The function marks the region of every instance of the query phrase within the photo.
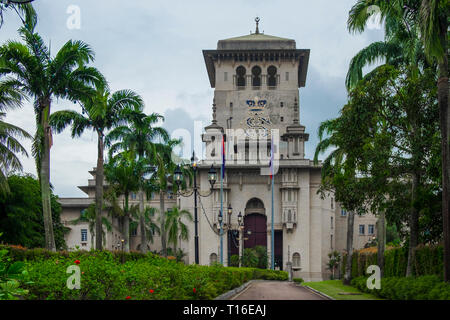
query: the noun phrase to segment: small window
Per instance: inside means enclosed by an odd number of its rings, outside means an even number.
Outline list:
[[[131,198],[132,200],[136,200],[136,197],[137,199],[136,193],[132,192],[131,194]]]
[[[217,263],[218,259],[218,257],[216,253],[212,253],[211,255],[210,253],[210,265],[215,265],[213,264]]]
[[[237,81],[237,86],[240,87],[245,87],[246,85],[246,71],[245,67],[241,66],[240,66],[236,69]]]
[[[268,76],[268,86],[271,87],[276,87],[277,85],[277,68],[274,66],[269,66],[267,70]]]
[[[131,236],[135,237],[136,235],[137,237],[137,224],[136,227],[132,228],[131,229]]]
[[[333,249],[333,235],[331,235],[330,240],[330,248]]]
[[[233,106],[233,104],[234,103],[230,102],[230,108],[234,107]]]
[[[81,240],[82,242],[86,242],[87,240],[87,229],[81,229]]]
[[[301,265],[301,261],[300,254],[296,252],[296,253],[293,254],[292,262],[292,266],[295,267],[299,268]]]
[[[374,225],[368,225],[368,233],[369,235],[373,235],[374,233]]]
[[[334,209],[334,198],[331,198],[331,209]]]
[[[289,72],[286,72],[285,75],[285,80],[288,81],[289,81]]]
[[[359,225],[359,233],[360,235],[364,235],[365,233],[365,225]]]
[[[334,219],[332,216],[330,222],[331,220],[331,229],[335,228],[334,227]]]
[[[284,117],[280,117],[280,122],[283,122],[284,121]]]
[[[341,215],[342,217],[346,217],[347,215],[347,211],[343,209],[341,209]]]
[[[224,80],[225,82],[228,81],[228,72],[224,72]]]
[[[284,107],[284,103],[282,102],[280,102],[280,107]]]
[[[261,86],[261,68],[258,66],[254,66],[252,69],[252,85],[253,87],[257,87]]]

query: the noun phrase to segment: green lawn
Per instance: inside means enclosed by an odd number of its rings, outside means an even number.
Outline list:
[[[302,285],[308,286],[325,294],[337,300],[381,300],[381,299],[373,295],[366,293],[362,293],[357,289],[351,286],[343,285],[342,280],[326,280],[328,281],[316,282],[311,282],[303,283]],[[361,293],[361,295],[342,295],[338,293]]]

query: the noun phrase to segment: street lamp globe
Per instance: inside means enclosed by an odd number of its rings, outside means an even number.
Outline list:
[[[241,212],[239,212],[238,217],[238,224],[241,225],[242,221],[242,216]]]
[[[217,173],[212,164],[211,167],[208,173],[208,179],[211,185],[212,188],[215,183],[217,179]]]
[[[232,208],[230,203],[228,206],[228,215],[231,216],[232,214]]]
[[[182,178],[182,173],[179,165],[178,165],[174,173],[174,177],[175,181],[178,186],[181,184]]]

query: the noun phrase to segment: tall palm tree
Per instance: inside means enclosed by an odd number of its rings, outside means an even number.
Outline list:
[[[160,215],[161,237],[162,251],[164,256],[167,256],[167,243],[165,227],[165,197],[170,187],[174,192],[177,187],[175,183],[171,183],[173,180],[173,176],[177,166],[174,161],[173,149],[181,143],[181,140],[173,139],[164,144],[159,143],[155,145],[155,154],[154,163],[156,171],[151,177],[150,181],[159,191],[159,196],[160,206],[159,211]],[[183,167],[182,169],[184,174],[188,176],[192,173]]]
[[[129,205],[129,197],[131,192],[136,192],[140,189],[141,185],[140,181],[142,176],[149,173],[150,169],[145,161],[138,161],[134,153],[130,151],[125,151],[116,155],[105,164],[105,173],[106,179],[114,190],[116,197],[123,194],[124,198],[122,226],[122,233],[125,239],[125,249],[128,253],[130,249],[129,245],[130,235],[130,219],[132,215]]]
[[[31,21],[37,20],[37,16],[35,11],[31,3],[0,3],[0,29],[3,25],[4,21],[4,13],[8,10],[15,11],[23,23],[25,25]],[[32,1],[27,1],[30,2]]]
[[[169,135],[165,129],[161,127],[155,127],[155,124],[164,119],[161,115],[155,113],[148,115],[142,112],[133,112],[127,112],[127,119],[129,122],[129,126],[120,126],[114,129],[108,134],[107,143],[109,145],[114,141],[118,141],[110,147],[110,155],[120,150],[131,150],[136,154],[138,161],[148,161],[148,165],[151,166],[155,155],[156,149],[155,144],[157,139],[161,139],[163,143],[169,141]],[[141,241],[141,252],[146,254],[147,248],[147,241],[145,224],[144,191],[148,186],[148,182],[143,175],[141,178],[141,186],[139,192],[139,202]]]
[[[101,235],[102,225],[103,191],[104,173],[104,158],[105,138],[108,131],[117,126],[125,124],[127,120],[125,114],[128,112],[138,112],[142,111],[144,104],[142,98],[137,94],[130,90],[122,90],[111,93],[107,87],[103,86],[98,87],[95,95],[84,99],[80,102],[82,107],[82,113],[70,110],[59,111],[52,114],[50,118],[50,125],[58,133],[62,132],[67,126],[71,125],[72,137],[80,137],[85,130],[93,130],[97,135],[97,139],[98,149],[97,153],[96,184],[95,194],[96,200],[96,249],[102,250],[102,239]]]
[[[186,224],[181,220],[184,218],[190,221],[194,221],[192,215],[189,211],[185,210],[181,210],[177,207],[170,210],[166,211],[165,230],[167,233],[167,239],[168,243],[172,243],[174,247],[173,249],[175,253],[177,250],[178,240],[188,240],[189,236],[188,228]]]
[[[95,204],[91,204],[87,209],[83,210],[80,216],[76,219],[69,221],[70,224],[76,225],[81,222],[88,222],[89,230],[91,234],[91,246],[94,247],[94,237],[96,237],[96,209]],[[112,225],[110,220],[106,217],[102,217],[102,227],[102,231],[100,236],[104,244],[106,243],[106,232],[110,232],[112,229]],[[103,229],[103,225],[105,227],[106,231]]]
[[[56,99],[68,99],[72,101],[78,101],[96,93],[92,87],[95,83],[99,84],[106,81],[96,68],[85,66],[94,59],[94,53],[88,45],[80,41],[67,41],[54,57],[39,34],[35,32],[36,21],[32,21],[19,29],[19,33],[22,37],[24,42],[10,41],[0,47],[0,78],[5,78],[2,85],[21,91],[23,95],[33,100],[37,129],[33,144],[33,154],[36,160],[37,171],[40,180],[42,196],[46,248],[50,250],[56,250],[52,223],[50,193],[50,149],[52,145],[51,129],[49,123],[52,101]]]

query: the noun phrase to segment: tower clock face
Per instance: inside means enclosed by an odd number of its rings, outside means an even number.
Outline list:
[[[267,100],[262,100],[257,97],[252,100],[247,100],[246,102],[248,106],[248,115],[245,121],[244,130],[247,136],[252,138],[261,137],[267,137],[268,135],[269,128],[271,124],[270,117],[266,115],[267,111]]]

